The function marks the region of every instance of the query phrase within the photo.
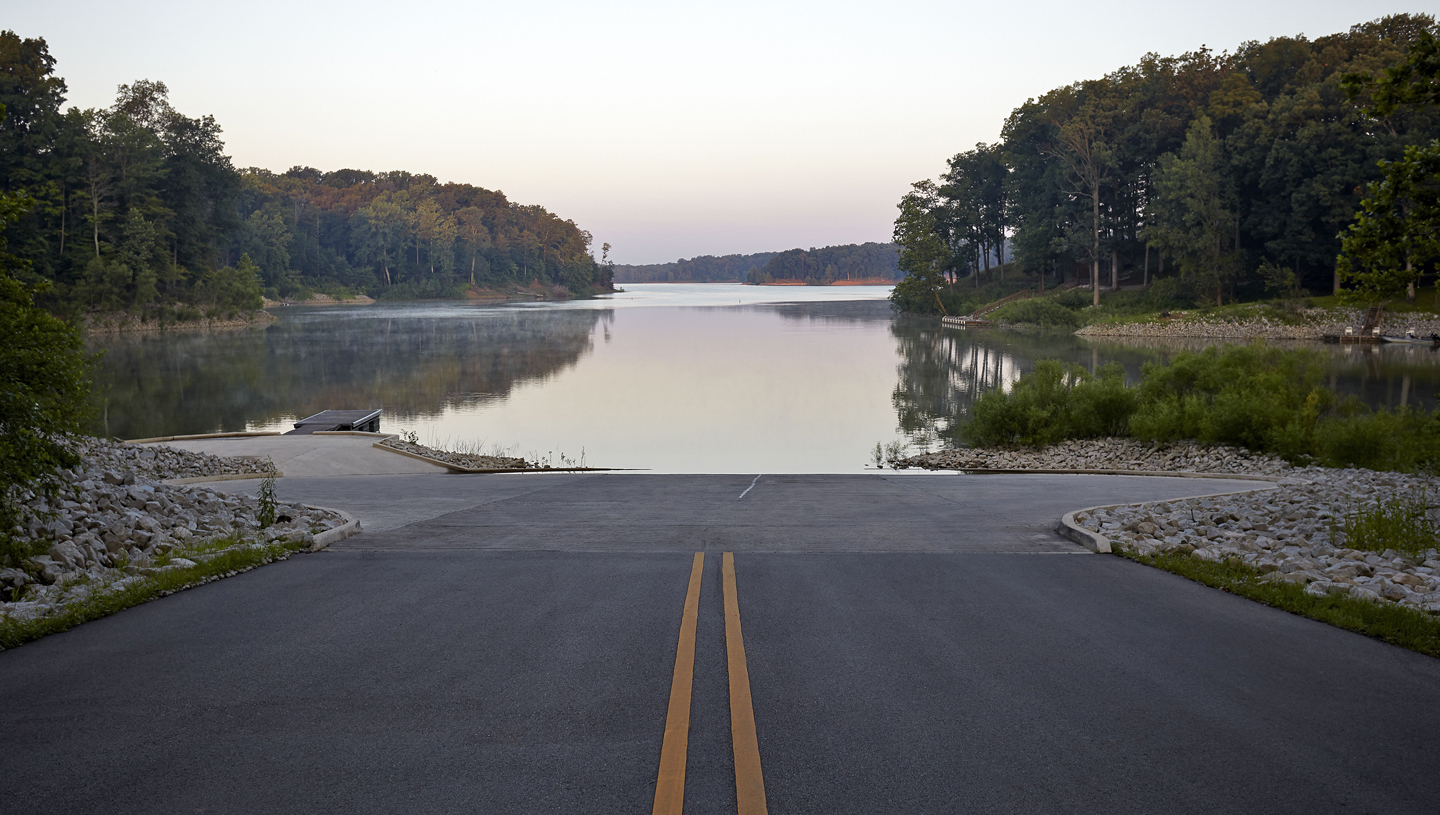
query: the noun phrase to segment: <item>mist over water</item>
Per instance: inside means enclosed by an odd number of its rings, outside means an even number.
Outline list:
[[[106,337],[94,343],[106,351],[97,380],[104,400],[96,432],[123,438],[239,430],[288,430],[294,420],[328,408],[383,408],[382,430],[414,430],[425,443],[495,446],[522,456],[584,458],[592,466],[647,468],[659,472],[859,472],[876,442],[904,441],[915,451],[955,440],[957,423],[980,392],[1009,384],[1047,356],[1091,367],[1119,361],[1133,378],[1146,361],[1162,360],[1202,343],[1089,341],[1069,335],[941,329],[936,318],[896,317],[887,303],[888,287],[758,287],[731,285],[632,284],[621,294],[595,300],[515,304],[422,303],[277,309],[278,322],[263,330]],[[1331,357],[1332,387],[1376,405],[1434,406],[1440,387],[1440,356],[1431,348],[1313,346]]]

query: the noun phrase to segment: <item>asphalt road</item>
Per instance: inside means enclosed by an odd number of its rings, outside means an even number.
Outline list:
[[[693,553],[706,552],[697,625],[685,800],[686,813],[736,812],[719,553],[732,551],[769,812],[1433,812],[1440,808],[1440,662],[1233,597],[1114,557],[1089,554],[1051,532],[1061,512],[1089,505],[1254,487],[1246,483],[1096,476],[582,476],[281,479],[281,497],[349,509],[369,531],[334,546],[129,610],[0,655],[0,812],[650,812]]]

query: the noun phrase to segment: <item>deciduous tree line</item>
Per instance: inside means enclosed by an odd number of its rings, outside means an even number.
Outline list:
[[[0,124],[0,192],[22,194],[32,204],[5,231],[12,252],[29,264],[30,274],[54,282],[44,299],[56,311],[151,310],[173,306],[225,310],[259,308],[262,289],[273,297],[340,287],[385,296],[454,296],[464,285],[539,284],[582,293],[610,288],[609,269],[589,255],[590,234],[542,208],[511,203],[502,193],[405,172],[321,171],[299,166],[279,175],[262,169],[236,169],[224,151],[220,125],[211,117],[190,118],[171,107],[164,83],[144,80],[121,86],[113,106],[102,109],[64,108],[66,88],[43,39],[28,39],[0,31],[0,100],[7,112]]]
[[[895,232],[906,277],[894,298],[903,309],[942,311],[939,293],[970,274],[974,284],[1012,269],[1012,259],[1028,274],[1088,280],[1098,303],[1100,289],[1146,283],[1156,275],[1177,276],[1197,299],[1217,303],[1262,293],[1268,280],[1290,279],[1314,292],[1328,293],[1365,271],[1354,252],[1342,256],[1342,238],[1367,200],[1384,210],[1376,184],[1398,171],[1385,162],[1421,162],[1440,131],[1440,114],[1421,93],[1395,90],[1424,84],[1424,53],[1434,47],[1435,21],[1428,14],[1399,14],[1313,40],[1300,36],[1245,43],[1233,53],[1215,54],[1206,49],[1168,58],[1149,53],[1135,65],[1051,91],[1016,108],[1004,124],[1001,141],[955,155],[939,179],[918,182],[900,203]],[[1411,248],[1410,279],[1434,265]]]
[[[742,282],[754,284],[768,284],[777,281],[800,281],[813,285],[828,285],[849,280],[894,280],[899,277],[897,248],[894,243],[863,243],[742,255],[704,256],[663,264],[614,266],[616,282]]]

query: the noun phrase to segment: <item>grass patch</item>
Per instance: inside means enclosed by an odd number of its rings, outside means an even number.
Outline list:
[[[1378,552],[1392,551],[1420,558],[1426,551],[1440,546],[1440,540],[1425,492],[1419,491],[1414,493],[1396,495],[1388,500],[1382,499],[1370,506],[1357,506],[1351,511],[1337,512],[1330,526],[1331,546]]]
[[[1036,297],[1009,303],[989,315],[990,319],[1009,323],[1031,325],[1049,328],[1060,328],[1073,330],[1081,325],[1082,321],[1078,312],[1057,303],[1052,297]]]
[[[167,570],[149,577],[142,577],[114,591],[107,584],[98,584],[87,575],[71,585],[92,585],[91,592],[54,613],[30,619],[19,619],[9,615],[0,615],[0,650],[13,648],[44,636],[64,631],[84,623],[199,584],[209,579],[283,559],[306,545],[303,541],[282,540],[258,546],[242,546],[248,540],[237,535],[205,542],[199,546],[174,552],[166,561],[175,557],[202,558],[195,566]]]
[[[1314,596],[1306,593],[1303,586],[1282,581],[1264,580],[1260,571],[1237,559],[1208,561],[1183,554],[1165,554],[1145,555],[1128,551],[1119,551],[1120,556],[1266,605],[1371,637],[1433,657],[1440,657],[1440,619],[1423,611],[1393,604],[1372,602],[1345,595]]]
[[[1440,290],[1436,286],[1418,287],[1416,300],[1407,302],[1402,296],[1386,301],[1386,314],[1398,313],[1435,316],[1440,310]],[[1346,306],[1364,309],[1364,305],[1346,301],[1344,294],[1312,297],[1307,299],[1316,307],[1342,307]]]

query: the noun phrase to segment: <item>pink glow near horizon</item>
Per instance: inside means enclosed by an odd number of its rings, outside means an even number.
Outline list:
[[[187,4],[152,2],[33,4],[9,9],[4,26],[48,41],[72,104],[87,108],[110,105],[116,85],[142,77],[167,82],[174,105],[189,115],[215,114],[237,166],[403,169],[505,191],[515,201],[542,205],[590,230],[619,263],[656,263],[685,257],[888,240],[896,202],[912,182],[939,173],[947,157],[980,141],[995,141],[1006,114],[1028,97],[1135,62],[1144,52],[1179,53],[1207,44],[1216,51],[1277,35],[1321,36],[1401,9],[1370,0],[1252,3],[1225,0],[1183,8],[1168,2],[1096,2],[1083,9],[1059,2],[858,4],[854,3],[514,3],[306,4],[268,2]],[[1421,2],[1406,10],[1436,12],[1440,3]]]

